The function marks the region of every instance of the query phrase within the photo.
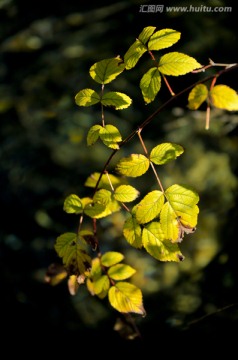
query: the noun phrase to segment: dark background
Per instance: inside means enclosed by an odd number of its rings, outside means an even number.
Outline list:
[[[174,141],[185,147],[185,153],[177,163],[167,166],[160,174],[166,186],[176,183],[186,183],[196,188],[200,196],[198,230],[183,241],[180,247],[186,258],[183,264],[161,264],[145,254],[130,249],[113,226],[113,222],[121,222],[117,214],[112,222],[102,222],[103,248],[118,247],[124,251],[128,261],[139,271],[134,281],[143,291],[147,317],[132,316],[142,336],[132,340],[126,339],[130,326],[116,332],[114,325],[119,315],[107,303],[91,297],[83,286],[74,298],[69,294],[66,281],[54,287],[45,283],[44,276],[49,264],[59,261],[54,249],[55,238],[64,232],[76,231],[77,219],[63,212],[63,201],[68,194],[75,193],[83,197],[89,193],[84,186],[85,179],[94,171],[100,171],[109,154],[105,147],[98,145],[97,151],[86,148],[85,139],[89,127],[100,120],[100,108],[77,108],[73,98],[80,89],[96,86],[88,74],[89,67],[96,61],[124,54],[145,26],[155,26],[159,29],[172,28],[182,33],[180,41],[167,51],[180,51],[194,57],[202,64],[207,64],[209,58],[218,63],[237,63],[237,26],[235,5],[224,1],[194,2],[167,2],[163,5],[180,6],[185,5],[232,6],[232,12],[211,13],[207,12],[170,12],[156,13],[140,12],[140,5],[155,3],[136,1],[74,1],[61,2],[0,0],[0,180],[1,222],[0,231],[1,345],[11,351],[30,356],[38,353],[61,355],[64,349],[69,355],[86,350],[86,356],[95,353],[105,355],[110,347],[117,351],[132,350],[130,357],[143,349],[186,355],[188,345],[197,351],[206,345],[209,350],[223,347],[231,351],[238,324],[237,250],[237,184],[238,114],[212,109],[210,131],[205,130],[205,106],[193,113],[187,109],[187,94],[176,101],[144,130],[143,135],[151,147],[163,141]],[[138,86],[144,70],[142,62],[137,69],[126,74],[126,80],[115,83],[115,87],[133,98],[133,108],[108,114],[108,119],[118,127],[125,137],[162,103],[170,97],[164,83],[158,100],[145,107]],[[201,78],[204,74],[191,75],[169,79],[176,93]],[[237,69],[218,79],[218,83],[224,83],[237,90]],[[154,185],[149,180],[140,184],[142,193]],[[140,147],[133,141],[128,147],[128,151]]]

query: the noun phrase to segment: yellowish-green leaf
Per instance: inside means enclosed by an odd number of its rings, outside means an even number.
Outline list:
[[[64,266],[60,264],[52,263],[48,268],[46,273],[45,276],[45,281],[49,284],[53,286],[57,285],[62,281],[68,276],[67,272],[64,267]]]
[[[111,190],[111,184],[112,184],[114,188],[121,184],[121,179],[118,177],[114,175],[110,174],[103,174],[100,180],[98,188],[102,188],[106,189]],[[89,176],[86,180],[85,184],[83,185],[90,187],[95,188],[96,185],[99,178],[100,174],[99,172],[95,172]],[[109,180],[108,178],[109,176]]]
[[[123,227],[123,234],[128,243],[132,246],[136,248],[141,248],[142,246],[142,236],[141,238],[142,231],[140,226],[137,221],[135,217],[130,215],[126,220]]]
[[[147,104],[153,101],[155,98],[161,87],[161,77],[160,73],[156,67],[153,67],[146,72],[141,79],[140,84],[140,89],[141,89],[144,100]]]
[[[174,241],[178,241],[180,237],[176,237],[174,233],[169,233],[171,230],[165,230],[169,227],[166,224],[170,223],[173,228],[173,232],[175,232],[175,226],[177,220],[178,232],[179,234],[179,225],[177,219],[178,218],[182,225],[189,228],[193,228],[196,226],[199,209],[197,205],[199,198],[198,194],[192,189],[186,186],[177,185],[173,185],[164,192],[169,203],[161,212],[161,221],[162,227],[166,237]]]
[[[86,281],[86,285],[89,292],[93,297],[95,294],[94,288],[94,284],[92,280],[89,278],[87,278]]]
[[[185,259],[181,252],[177,244],[174,244],[166,238],[164,234],[161,226],[159,222],[153,222],[147,225],[143,228],[142,239],[143,245],[148,253],[156,259],[162,261],[170,261],[179,262]]]
[[[96,280],[101,277],[102,273],[102,270],[100,260],[99,258],[94,258],[93,260],[92,258],[91,269],[89,276],[93,281]]]
[[[112,266],[111,266],[108,271],[108,276],[112,279],[116,281],[123,280],[130,278],[131,276],[135,274],[136,270],[130,266],[125,264],[117,264]]]
[[[164,55],[160,58],[159,65],[158,67],[159,71],[165,75],[168,75],[177,76],[186,74],[198,68],[202,67],[202,65],[197,62],[194,58],[182,53],[176,52],[172,52]]]
[[[90,217],[92,217],[96,219],[98,219],[106,217],[120,210],[120,208],[121,208],[119,204],[116,200],[113,200],[107,204],[104,210],[104,211],[93,214],[95,215]]]
[[[139,196],[139,192],[137,189],[130,185],[122,185],[117,187],[114,193],[114,197],[116,200],[124,203],[125,202],[129,202],[133,201]]]
[[[148,43],[148,48],[150,51],[153,50],[159,50],[170,47],[171,46],[177,42],[180,38],[181,37],[181,33],[172,29],[163,29],[154,33],[150,38],[150,39]]]
[[[150,154],[150,160],[155,164],[160,165],[165,164],[172,160],[176,159],[179,156],[184,152],[184,150],[182,146],[174,143],[162,143],[153,148]]]
[[[145,27],[139,35],[138,38],[145,46],[146,43],[150,38],[156,28],[157,27],[149,26],[147,27]]]
[[[94,90],[90,89],[83,89],[77,93],[75,97],[75,101],[78,106],[85,106],[83,107],[91,106],[99,102],[100,100],[100,96]]]
[[[109,279],[107,275],[102,275],[102,276],[97,279],[98,280],[93,281],[94,289],[94,291],[96,295],[100,295],[100,298],[104,298],[107,294],[108,291],[110,287],[110,283]]]
[[[141,154],[132,154],[126,158],[122,158],[118,163],[116,167],[116,171],[117,171],[121,174],[130,177],[138,177],[146,173],[149,168],[150,163],[148,158]]]
[[[125,54],[124,57],[125,68],[128,70],[134,68],[137,63],[143,54],[147,51],[147,48],[138,38],[130,47]]]
[[[100,189],[94,194],[93,199],[94,203],[98,203],[104,205],[104,206],[108,205],[111,201],[112,195],[111,191],[104,189]]]
[[[66,269],[70,275],[78,275],[83,273],[88,270],[91,266],[91,257],[86,253],[87,247],[86,242],[80,240],[76,233],[65,233],[61,235],[56,239],[55,249],[57,253],[62,259],[64,265]]]
[[[102,95],[101,103],[105,106],[109,106],[112,107],[116,110],[119,110],[124,109],[130,106],[132,102],[132,100],[130,97],[123,93],[119,92],[108,92]]]
[[[238,95],[235,90],[226,85],[217,85],[213,87],[213,88],[210,92],[210,96],[213,106],[214,106],[218,108],[230,111],[237,111],[238,109]]]
[[[109,251],[102,255],[101,259],[101,263],[103,266],[110,267],[114,265],[119,263],[120,262],[124,259],[124,255],[122,253],[113,251]]]
[[[85,198],[81,198],[81,200],[83,208],[84,209],[86,205],[91,204],[93,202],[92,198],[88,197],[83,197]]]
[[[87,144],[88,146],[92,145],[98,140],[100,131],[102,127],[101,125],[95,125],[91,127],[88,132],[87,139]]]
[[[160,218],[161,228],[164,234],[165,238],[171,240],[171,242],[178,242],[180,238],[179,233],[180,235],[179,228],[178,216],[169,202],[166,202],[163,207],[160,214]]]
[[[97,82],[101,84],[105,84],[109,83],[115,79],[119,74],[123,72],[125,66],[121,58],[119,56],[114,58],[105,59],[96,63],[92,65],[89,72],[91,77]]]
[[[193,88],[189,94],[188,99],[188,108],[191,110],[197,110],[206,99],[207,99],[208,95],[208,89],[206,85],[202,84],[198,84]]]
[[[80,198],[75,194],[71,194],[65,199],[63,207],[63,210],[68,213],[73,213],[78,214],[82,213],[83,209],[83,206]]]
[[[119,131],[115,126],[108,124],[109,125],[105,125],[105,127],[101,127],[100,132],[100,137],[104,144],[109,147],[115,149],[119,149],[119,147],[118,143],[122,141],[122,139],[121,135]]]
[[[86,205],[85,205],[84,209],[84,213],[88,216],[92,218],[96,218],[102,214],[105,210],[106,209],[106,205],[100,203],[96,203],[92,201]]]
[[[146,315],[145,310],[143,305],[143,301],[142,294],[141,290],[134,285],[126,282],[119,282],[114,286],[113,286],[109,289],[108,296],[111,306],[121,313],[135,313],[140,314],[144,316]]]
[[[139,224],[144,224],[152,220],[158,216],[161,210],[164,203],[164,196],[162,192],[158,190],[153,190],[155,191],[150,192],[137,204],[135,212],[136,218]]]

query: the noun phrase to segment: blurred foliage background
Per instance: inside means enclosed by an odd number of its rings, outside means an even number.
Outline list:
[[[206,12],[167,12],[157,13],[140,12],[140,5],[153,3],[133,0],[86,2],[69,0],[55,3],[48,1],[0,0],[0,175],[1,225],[0,229],[1,321],[4,337],[22,341],[19,350],[29,353],[28,340],[40,350],[55,351],[74,343],[80,347],[84,342],[119,345],[121,349],[139,349],[142,343],[147,346],[171,339],[171,342],[215,343],[226,334],[232,336],[238,324],[237,228],[238,114],[212,109],[210,131],[205,130],[205,107],[196,112],[187,110],[187,93],[158,115],[143,132],[146,145],[151,148],[163,141],[175,142],[184,146],[185,152],[177,161],[165,166],[159,174],[165,187],[183,183],[193,186],[200,195],[198,228],[194,234],[185,236],[180,248],[186,258],[182,264],[160,263],[144,253],[131,248],[120,235],[124,217],[119,213],[101,222],[101,245],[103,250],[118,249],[124,252],[126,259],[138,272],[131,280],[143,290],[146,315],[144,319],[134,318],[143,339],[127,340],[134,331],[129,318],[127,323],[104,302],[90,296],[83,286],[75,297],[69,294],[66,281],[52,288],[43,279],[50,263],[59,262],[54,249],[55,238],[64,232],[76,231],[78,218],[63,212],[63,203],[66,196],[72,193],[87,197],[91,190],[84,187],[85,180],[92,172],[101,170],[110,153],[106,147],[99,144],[87,149],[85,140],[89,127],[100,121],[100,108],[78,108],[73,98],[80,89],[96,86],[88,74],[89,68],[94,62],[119,55],[123,55],[145,26],[155,26],[159,29],[171,28],[181,32],[181,40],[167,51],[180,51],[194,57],[202,64],[207,64],[210,57],[214,62],[227,63],[237,62],[237,27],[234,3],[231,12],[210,13]],[[106,120],[117,126],[124,137],[128,134],[170,97],[164,83],[157,101],[145,107],[139,89],[139,81],[147,64],[144,57],[136,69],[122,75],[110,85],[113,89],[127,93],[133,100],[133,106],[123,111],[107,111]],[[176,93],[201,78],[205,74],[191,74],[169,80]],[[164,5],[177,6],[231,6],[227,1],[211,0],[206,2],[186,1],[175,2],[164,1]],[[237,90],[237,70],[218,78],[218,83],[226,84]],[[134,139],[120,152],[120,156],[141,150],[139,142]],[[134,184],[142,193],[155,186],[152,178]],[[118,158],[114,157],[112,169]]]

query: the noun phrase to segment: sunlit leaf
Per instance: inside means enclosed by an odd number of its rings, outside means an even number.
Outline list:
[[[83,107],[91,106],[99,102],[100,100],[100,96],[94,90],[90,89],[83,89],[78,92],[75,97],[75,101],[78,106],[85,106]]]
[[[150,38],[156,28],[157,27],[149,26],[144,28],[143,28],[142,32],[139,34],[138,39],[145,45],[146,43]]]
[[[124,57],[125,68],[128,70],[134,68],[137,63],[143,54],[147,51],[147,47],[138,39],[136,39],[136,40],[130,47],[125,54]]]
[[[196,226],[199,209],[197,205],[199,198],[198,194],[191,188],[179,185],[173,185],[164,192],[168,201],[164,206],[161,211],[160,218],[163,231],[166,237],[172,241],[181,241],[180,234],[180,223],[184,226],[192,229]]]
[[[132,102],[132,100],[130,97],[123,93],[119,92],[108,92],[102,95],[101,103],[105,106],[109,106],[112,107],[116,110],[119,110],[124,109],[130,106]]]
[[[65,233],[56,238],[55,249],[57,253],[62,259],[64,265],[66,269],[70,275],[78,275],[83,273],[88,270],[91,266],[91,257],[87,254],[86,249],[87,251],[87,246],[86,242],[80,240],[76,233]]]
[[[63,207],[64,211],[68,213],[73,213],[78,214],[82,213],[83,209],[83,206],[80,198],[75,194],[71,194],[65,199]]]
[[[84,209],[84,213],[88,216],[92,218],[97,218],[97,216],[101,215],[105,210],[106,209],[106,205],[98,203],[96,203],[92,201],[91,203],[86,205]]]
[[[121,135],[119,131],[115,126],[108,124],[109,125],[105,125],[105,127],[101,127],[100,132],[100,137],[104,144],[109,147],[115,149],[119,149],[119,147],[118,143],[122,141],[122,139]]]
[[[202,84],[198,84],[193,88],[189,94],[188,99],[188,108],[191,110],[197,110],[203,102],[207,99],[208,95],[208,89],[206,85]]]
[[[93,199],[94,203],[98,203],[106,206],[108,204],[111,202],[111,195],[112,195],[111,191],[104,189],[100,189],[94,194]]]
[[[85,213],[89,216],[93,218],[98,219],[106,217],[120,210],[120,205],[116,200],[112,200],[105,206],[101,204],[97,204],[97,203],[93,205],[94,208],[87,207]],[[103,208],[102,206],[104,206],[104,210]]]
[[[130,266],[125,264],[118,264],[111,266],[108,271],[108,276],[112,279],[116,281],[128,279],[129,278],[136,273],[136,270]]]
[[[126,282],[119,282],[114,285],[109,289],[108,296],[111,306],[121,313],[136,313],[145,316],[145,310],[143,305],[143,301],[142,294],[141,290],[134,285]]]
[[[152,220],[158,216],[164,203],[164,196],[162,192],[158,190],[153,190],[155,191],[150,192],[137,204],[135,212],[136,218],[138,222],[138,223],[143,224],[148,222]]]
[[[125,175],[129,177],[138,177],[144,174],[149,168],[150,163],[148,158],[141,154],[132,154],[126,158],[122,158],[118,163],[116,167],[116,172],[117,170],[120,174]]]
[[[106,189],[111,190],[111,184],[112,184],[114,188],[120,184],[121,184],[121,179],[118,177],[114,175],[110,174],[103,174],[100,180],[98,188],[102,188]],[[99,172],[94,172],[87,178],[84,184],[85,186],[94,188],[96,185],[99,178],[100,174]]]
[[[184,150],[182,146],[174,143],[162,143],[153,148],[150,154],[150,160],[155,164],[160,165],[165,164],[172,160],[176,159],[179,156],[184,152]]]
[[[124,259],[124,255],[121,253],[113,251],[109,251],[102,255],[101,260],[101,264],[104,266],[109,267],[116,264],[120,262]]]
[[[141,248],[142,246],[142,237],[141,239],[142,230],[140,226],[135,217],[130,215],[126,220],[123,227],[123,234],[128,243],[132,246],[136,248]]]
[[[210,92],[210,96],[213,106],[214,106],[218,108],[230,111],[237,111],[238,109],[238,95],[235,90],[226,85],[217,85],[213,87],[213,88]]]
[[[139,196],[139,192],[137,189],[130,185],[121,185],[117,187],[114,193],[114,197],[117,201],[124,202],[129,202],[133,201]]]
[[[165,75],[170,75],[177,76],[186,74],[198,68],[202,67],[202,65],[197,62],[194,58],[182,53],[176,52],[172,52],[164,55],[160,58],[159,65],[158,67],[159,71]]]
[[[160,221],[162,230],[164,234],[165,238],[170,240],[173,242],[178,242],[179,240],[179,227],[178,216],[170,203],[171,202],[166,202],[163,207],[160,214]]]
[[[90,75],[97,83],[104,84],[110,83],[112,81],[121,73],[122,73],[125,67],[125,66],[121,58],[118,55],[118,57],[106,59],[100,61],[91,66],[90,71],[89,70]]]
[[[144,227],[142,235],[142,239],[143,245],[148,253],[152,256],[158,260],[163,261],[170,261],[179,262],[183,260],[184,258],[177,244],[173,244],[170,240],[166,239],[161,226],[159,222],[152,222]]]
[[[91,279],[95,280],[99,278],[100,276],[101,278],[102,273],[102,269],[101,265],[100,260],[99,258],[96,258],[92,259],[90,274],[89,275]]]
[[[156,32],[151,36],[149,41],[148,44],[148,49],[151,50],[158,50],[170,47],[171,46],[177,42],[180,38],[181,37],[181,33],[172,29],[163,29]]]
[[[109,279],[107,275],[102,275],[102,276],[97,279],[98,280],[93,281],[94,291],[95,294],[101,298],[104,298],[107,294],[110,287],[110,283]]]
[[[87,137],[87,144],[88,146],[92,145],[98,140],[100,131],[102,127],[101,125],[95,125],[91,127],[88,132]]]
[[[161,77],[160,73],[156,67],[153,67],[146,72],[141,79],[140,83],[140,87],[145,103],[149,103],[153,101],[155,98],[161,87]]]

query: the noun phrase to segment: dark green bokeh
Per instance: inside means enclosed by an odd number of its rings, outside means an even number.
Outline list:
[[[19,350],[28,353],[28,341],[42,349],[58,350],[63,347],[67,350],[74,343],[83,346],[84,342],[126,346],[134,350],[144,345],[151,347],[159,340],[162,344],[171,339],[172,343],[197,343],[197,339],[210,345],[227,335],[231,338],[238,321],[237,260],[236,223],[238,214],[237,205],[238,114],[212,110],[210,131],[205,130],[205,107],[195,113],[187,110],[187,94],[162,113],[142,132],[149,148],[163,141],[174,141],[185,147],[185,153],[177,161],[161,170],[160,176],[166,187],[176,183],[185,183],[194,187],[200,195],[200,213],[197,232],[186,238],[180,247],[186,258],[183,264],[162,264],[129,248],[123,241],[113,226],[113,222],[119,226],[121,219],[117,214],[111,221],[103,221],[102,228],[105,249],[115,246],[125,251],[128,261],[139,270],[134,282],[142,288],[147,317],[135,319],[144,340],[127,341],[113,328],[117,315],[106,303],[91,297],[83,288],[75,298],[69,295],[66,282],[52,288],[43,281],[46,268],[58,259],[54,250],[54,243],[57,236],[64,232],[76,230],[77,218],[63,213],[63,200],[72,192],[86,197],[90,191],[84,187],[85,180],[92,172],[101,170],[109,154],[105,147],[97,145],[97,151],[86,147],[85,138],[89,127],[100,120],[99,107],[80,108],[75,105],[74,98],[77,92],[86,87],[96,88],[88,73],[89,67],[96,61],[124,54],[144,26],[155,26],[159,29],[171,28],[182,32],[181,40],[168,51],[180,51],[194,57],[202,64],[207,64],[210,57],[214,62],[233,63],[237,61],[237,27],[234,4],[231,12],[212,13],[204,12],[140,13],[140,5],[153,3],[137,1],[64,2],[58,3],[39,1],[30,4],[24,1],[0,0],[0,127],[0,149],[1,217],[0,240],[1,298],[1,315],[4,338],[25,339],[26,347]],[[137,69],[118,78],[115,89],[126,93],[133,98],[133,107],[123,111],[107,113],[111,123],[117,125],[124,137],[129,133],[170,96],[164,85],[157,102],[144,106],[138,85],[144,70],[142,60]],[[192,75],[169,79],[176,93],[204,75]],[[218,80],[237,90],[237,69]],[[224,1],[208,1],[205,6],[232,6]],[[139,184],[142,193],[154,186],[153,180],[145,185],[142,179]],[[164,4],[173,6],[186,5],[200,6],[204,3],[184,2]],[[138,143],[134,140],[125,151],[141,151]]]

